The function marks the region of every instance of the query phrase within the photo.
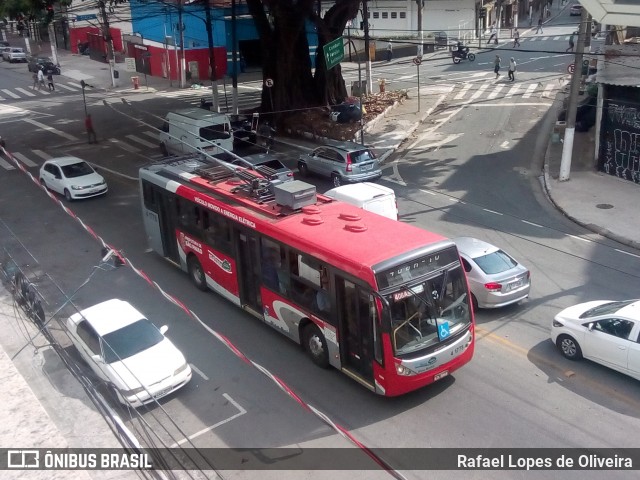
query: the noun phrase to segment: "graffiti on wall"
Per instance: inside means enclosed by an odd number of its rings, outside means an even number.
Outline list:
[[[610,101],[606,109],[606,113],[603,124],[601,148],[599,160],[599,168],[606,173],[640,184],[640,106],[616,101]]]

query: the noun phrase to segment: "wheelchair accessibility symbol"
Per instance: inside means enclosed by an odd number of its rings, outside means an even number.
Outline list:
[[[450,331],[449,322],[444,322],[438,325],[438,335],[440,340],[447,339],[450,335]]]

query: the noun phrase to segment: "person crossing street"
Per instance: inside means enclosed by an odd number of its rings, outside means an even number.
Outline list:
[[[501,60],[499,56],[500,55],[496,55],[494,61],[494,72],[496,75],[496,79],[498,79],[500,75],[499,71],[500,71],[501,64]]]
[[[514,30],[513,35],[513,48],[520,47],[520,42],[519,40],[520,36],[517,26]]]
[[[512,58],[511,56],[510,60],[508,72],[508,76],[510,81],[515,81],[516,62],[513,56]]]

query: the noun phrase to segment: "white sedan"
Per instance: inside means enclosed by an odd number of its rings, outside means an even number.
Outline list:
[[[552,323],[551,338],[565,357],[571,360],[577,360],[584,357],[640,380],[640,300],[615,301],[603,300],[582,303],[565,309],[556,315]]]
[[[167,330],[166,325],[158,329],[128,302],[117,299],[111,299],[81,311],[68,318],[67,325],[71,339],[83,358],[97,375],[113,389],[122,404],[137,407],[168,395],[188,383],[192,376],[192,370],[182,354],[164,334]]]
[[[99,174],[86,162],[78,157],[69,156],[50,159],[46,161],[41,168],[39,176],[41,185],[65,196],[67,201],[101,195],[106,193],[108,189],[105,179]]]

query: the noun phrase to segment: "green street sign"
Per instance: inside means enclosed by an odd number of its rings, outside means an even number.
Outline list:
[[[328,70],[339,64],[343,60],[344,56],[344,48],[343,37],[341,36],[324,45],[323,48],[327,69]]]

